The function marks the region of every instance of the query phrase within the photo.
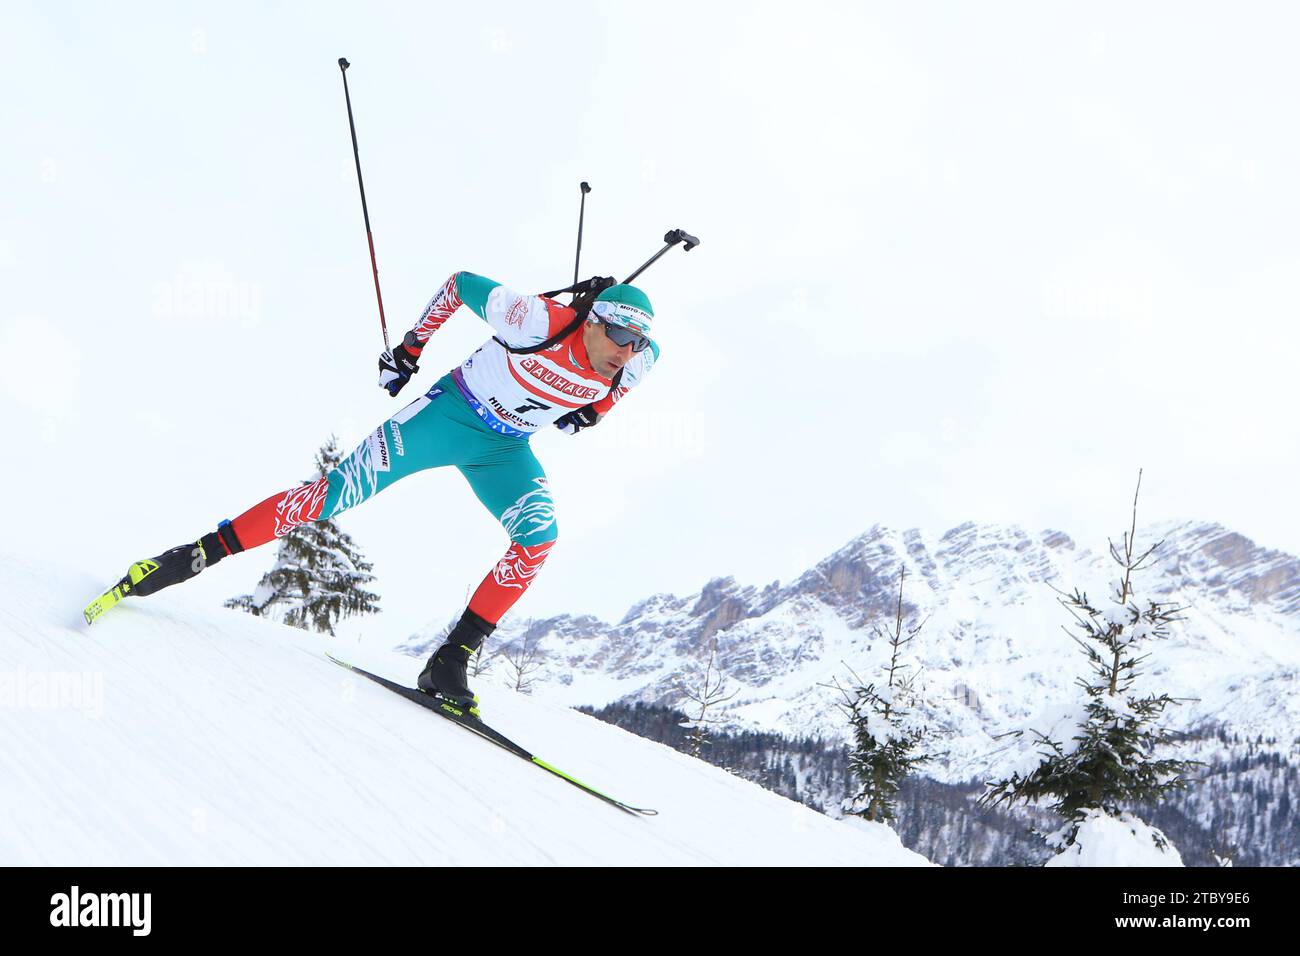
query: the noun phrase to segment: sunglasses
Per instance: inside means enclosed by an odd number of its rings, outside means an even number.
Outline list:
[[[634,353],[643,351],[650,346],[650,338],[622,326],[615,325],[601,318],[600,322],[608,338],[621,347],[630,344]]]

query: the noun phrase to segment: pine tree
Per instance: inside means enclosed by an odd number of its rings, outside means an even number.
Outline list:
[[[900,650],[920,633],[925,621],[903,630],[903,586],[906,568],[900,568],[900,583],[894,630],[889,632],[877,627],[874,632],[891,645],[891,660],[884,668],[887,678],[883,686],[874,682],[865,684],[854,674],[855,688],[850,692],[834,684],[846,698],[841,707],[853,726],[854,741],[849,758],[849,769],[861,783],[857,792],[843,804],[844,813],[880,822],[893,820],[895,799],[903,780],[919,766],[933,758],[922,749],[934,737],[929,728],[914,716],[913,709],[919,697],[915,684],[918,675],[904,675],[909,666],[900,661]]]
[[[378,595],[365,589],[374,581],[371,564],[364,559],[352,539],[330,519],[301,525],[281,538],[275,565],[263,577],[253,595],[242,595],[225,602],[227,607],[244,609],[257,616],[267,616],[295,627],[333,634],[335,625],[344,617],[379,612]],[[316,456],[316,478],[337,467],[342,457],[335,436],[331,436]]]
[[[980,801],[985,805],[1050,802],[1049,807],[1065,819],[1065,826],[1048,839],[1058,851],[1073,846],[1081,824],[1099,813],[1122,819],[1135,819],[1121,809],[1122,804],[1153,800],[1186,784],[1184,776],[1197,762],[1155,757],[1155,752],[1172,741],[1172,734],[1157,724],[1166,706],[1177,702],[1165,694],[1140,696],[1134,688],[1146,655],[1135,654],[1143,643],[1167,637],[1180,609],[1169,604],[1139,597],[1133,577],[1147,567],[1162,541],[1139,554],[1135,545],[1137,497],[1135,493],[1132,524],[1119,546],[1110,541],[1110,554],[1123,573],[1115,582],[1112,601],[1097,608],[1084,592],[1063,593],[1060,601],[1071,613],[1082,636],[1070,635],[1085,653],[1092,672],[1091,679],[1079,678],[1077,683],[1083,691],[1082,709],[1067,743],[1042,732],[1032,732],[1043,759],[1033,771],[989,784]],[[1153,841],[1161,850],[1167,845],[1164,836],[1153,828]]]

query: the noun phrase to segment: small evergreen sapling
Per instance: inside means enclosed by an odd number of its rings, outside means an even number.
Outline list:
[[[295,627],[333,634],[335,625],[344,617],[379,612],[378,595],[366,589],[374,580],[372,565],[364,559],[354,541],[330,519],[299,526],[281,538],[275,564],[262,578],[253,594],[231,598],[224,606],[246,610],[257,616],[267,616]],[[341,457],[336,438],[332,436],[316,455],[317,478],[339,465]]]

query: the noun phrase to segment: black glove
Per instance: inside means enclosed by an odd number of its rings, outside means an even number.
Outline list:
[[[566,414],[555,421],[555,426],[571,436],[584,428],[594,426],[600,418],[593,405],[589,404]]]
[[[378,361],[380,373],[379,385],[388,390],[390,395],[396,396],[414,374],[418,372],[419,352],[408,351],[407,346],[414,344],[412,333],[408,332],[403,344],[389,351],[382,353]]]

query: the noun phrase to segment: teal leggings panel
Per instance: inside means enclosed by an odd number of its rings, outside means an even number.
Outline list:
[[[477,497],[501,524],[515,543],[530,546],[556,540],[558,532],[553,502],[544,470],[526,440],[489,431],[465,401],[449,375],[445,375],[429,392],[412,402],[379,427],[328,475],[329,486],[320,518],[330,518],[365,501],[406,476],[431,468],[453,465],[464,475]]]

